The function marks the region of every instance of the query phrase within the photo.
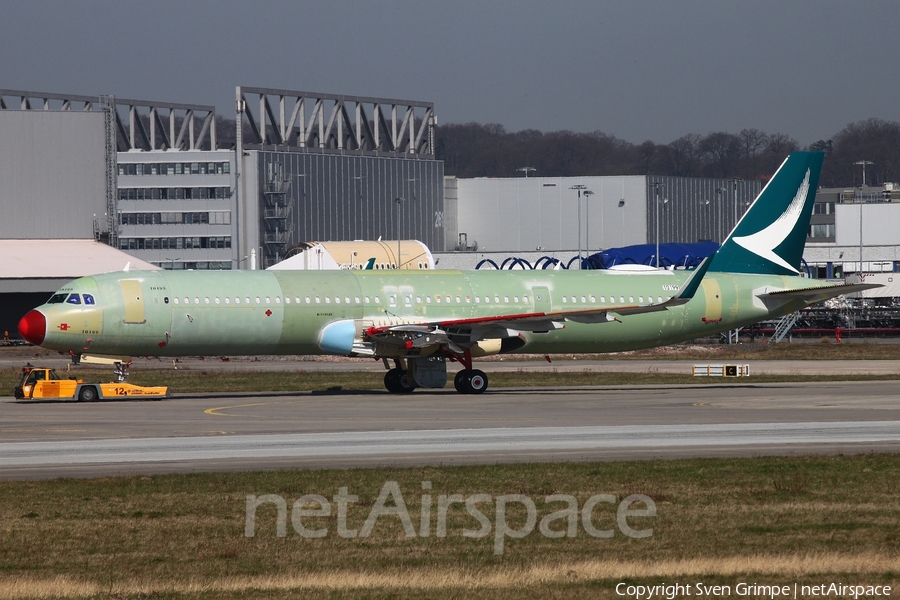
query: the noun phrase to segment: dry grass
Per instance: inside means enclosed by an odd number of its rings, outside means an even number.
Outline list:
[[[491,593],[585,582],[641,580],[664,578],[688,578],[693,583],[697,577],[731,578],[744,575],[801,579],[818,576],[839,576],[850,573],[860,576],[876,576],[896,570],[898,560],[877,555],[848,556],[835,554],[808,555],[735,557],[676,560],[650,563],[594,560],[516,568],[502,567],[490,570],[424,569],[375,573],[355,571],[274,576],[235,577],[209,582],[191,582],[172,584],[129,582],[104,586],[62,577],[46,580],[23,579],[7,582],[0,578],[0,600],[16,598],[47,598],[101,596],[149,596],[165,593],[184,595],[218,595],[226,593],[305,591],[339,591],[380,590],[389,592],[406,591],[479,591]]]
[[[0,598],[28,597],[169,598],[308,597],[433,598],[615,597],[614,585],[621,581],[648,583],[698,581],[727,584],[753,577],[766,584],[819,581],[824,576],[846,583],[897,584],[900,564],[900,457],[889,455],[701,460],[294,471],[0,483]],[[291,505],[301,494],[318,493],[330,499],[344,485],[360,499],[348,509],[348,527],[359,530],[385,481],[397,481],[418,528],[421,481],[431,481],[433,499],[442,494],[525,494],[535,499],[541,518],[559,507],[544,504],[547,494],[573,494],[581,506],[590,495],[606,493],[621,497],[644,492],[657,503],[657,516],[636,518],[635,527],[653,527],[653,535],[646,539],[589,537],[580,525],[576,538],[547,539],[535,532],[522,539],[508,539],[503,556],[493,554],[493,538],[470,539],[460,533],[479,525],[461,504],[448,512],[447,537],[406,537],[397,517],[381,517],[370,538],[341,538],[335,534],[335,516],[306,518],[307,527],[328,527],[328,537],[310,540],[294,533],[289,520],[287,537],[275,536],[275,509],[270,506],[258,509],[256,537],[243,537],[247,494],[279,494]],[[615,524],[614,505],[595,509],[597,525]],[[509,523],[516,527],[525,519],[522,511],[510,511]]]

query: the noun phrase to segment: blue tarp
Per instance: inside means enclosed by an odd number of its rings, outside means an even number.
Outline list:
[[[611,248],[587,257],[585,266],[594,269],[605,269],[615,265],[628,264],[642,264],[652,266],[656,266],[656,244],[641,244],[619,248]],[[710,241],[691,243],[665,243],[659,245],[659,266],[664,267],[672,266],[689,268],[698,266],[704,258],[714,253],[719,247],[718,243]]]

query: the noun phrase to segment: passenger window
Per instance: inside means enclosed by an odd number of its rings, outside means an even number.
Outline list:
[[[380,304],[380,297],[375,295],[374,300],[376,304]]]
[[[295,303],[300,305],[301,301],[300,297],[295,297]],[[308,296],[307,298],[307,304],[309,301]]]
[[[355,304],[358,305],[360,304],[360,297],[355,297],[354,300],[355,300]]]
[[[325,297],[325,303],[328,304],[332,301],[331,300],[330,297]]]
[[[305,297],[305,302],[308,304],[312,303],[311,302],[311,298],[308,296]]]
[[[335,297],[335,302],[336,304],[340,304],[341,300],[340,297]]]
[[[185,297],[184,299],[184,303],[187,305],[191,304],[190,303],[190,301],[189,297]]]
[[[416,302],[417,304],[421,304],[422,302],[421,297],[419,296],[416,297]]]
[[[451,296],[447,295],[445,299],[446,303],[451,303]]]
[[[514,297],[514,302],[517,303],[519,303],[519,297],[517,296]]]
[[[235,297],[235,304],[238,304],[238,306],[241,302],[239,297]]]
[[[591,303],[596,303],[596,297],[592,295],[590,298]]]
[[[658,303],[662,303],[663,302],[662,297],[658,297],[657,299]]]
[[[456,296],[455,298],[455,302],[458,304],[462,303],[461,302],[460,296]]]
[[[509,298],[508,296],[504,296],[504,302],[508,304],[509,302]]]
[[[644,301],[643,296],[639,296],[639,303],[643,303]]]
[[[432,300],[431,296],[426,296],[426,303],[429,304],[430,304]]]
[[[291,302],[291,298],[288,296],[285,297],[285,302],[286,304],[290,304]]]
[[[270,297],[266,296],[268,297],[265,297],[265,303],[268,305],[272,304],[271,303]]]
[[[624,304],[625,300],[623,296],[621,296],[620,295],[619,302]]]
[[[275,298],[275,302],[276,304],[280,304],[281,302],[281,298],[276,296]]]
[[[205,304],[210,304],[210,301],[209,297],[205,297],[204,300],[205,300]]]
[[[370,302],[370,297],[366,295],[364,299],[366,304],[369,304]]]
[[[634,297],[632,296],[629,297],[629,302],[632,303],[634,303]]]
[[[476,296],[475,298],[475,302],[476,304],[480,303],[480,296]]]
[[[228,305],[230,304],[230,297],[225,297],[225,304]]]
[[[576,297],[574,296],[572,296],[571,299],[572,303],[576,303],[577,301]]]
[[[220,304],[220,299],[219,297],[215,297],[215,304]]]
[[[251,297],[245,297],[245,303],[249,305],[251,303],[250,298]]]
[[[315,299],[315,303],[319,304],[321,301],[319,296],[316,296]]]
[[[529,298],[526,294],[526,296],[523,296],[523,301],[524,303],[528,303],[529,302]]]
[[[200,304],[200,300],[199,297],[195,297],[194,299],[194,303],[199,305]]]
[[[256,304],[260,304],[261,302],[261,298],[259,297],[255,297],[255,300]]]
[[[436,303],[441,303],[441,298],[438,294],[435,298]]]
[[[567,303],[567,297],[563,296],[562,298],[562,302],[565,303]]]
[[[79,294],[75,293],[69,295],[69,297],[66,302],[72,304],[81,304],[81,300]]]
[[[585,296],[581,296],[581,301],[582,303],[586,303],[586,298]]]
[[[179,303],[179,298],[175,297],[174,300],[174,304],[178,305]]]

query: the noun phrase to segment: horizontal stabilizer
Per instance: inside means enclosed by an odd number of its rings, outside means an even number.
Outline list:
[[[881,284],[841,284],[831,286],[786,290],[770,292],[761,296],[763,299],[768,298],[801,299],[807,302],[812,303],[820,302],[834,297],[876,288],[883,287]]]

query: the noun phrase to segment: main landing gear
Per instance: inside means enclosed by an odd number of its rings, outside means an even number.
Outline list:
[[[465,369],[458,372],[454,379],[454,384],[457,391],[463,394],[481,394],[488,388],[488,380],[487,376],[483,371],[476,369]]]
[[[399,394],[411,393],[417,387],[415,383],[409,375],[408,371],[399,367],[395,367],[386,372],[384,379],[384,384],[387,390],[392,393]]]
[[[486,391],[488,387],[488,377],[483,371],[473,368],[471,353],[467,350],[463,353],[458,353],[447,351],[435,361],[429,363],[428,359],[415,358],[411,359],[393,359],[394,367],[389,369],[384,377],[385,388],[390,392],[396,394],[408,394],[418,387],[433,388],[443,388],[446,381],[446,367],[445,358],[461,363],[464,368],[458,372],[454,379],[454,386],[457,392],[464,394],[480,394]],[[383,359],[386,368],[389,364],[388,359]]]

